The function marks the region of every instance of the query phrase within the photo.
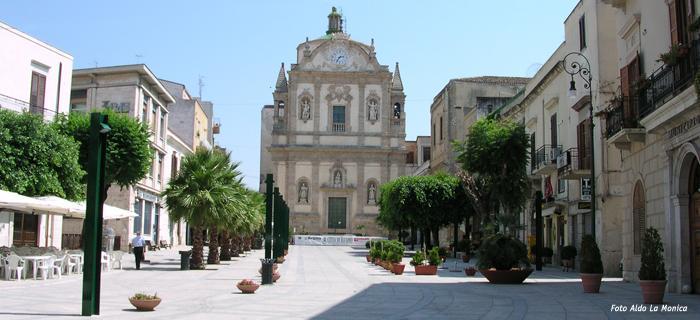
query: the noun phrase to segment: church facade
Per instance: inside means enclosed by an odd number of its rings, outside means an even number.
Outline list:
[[[314,40],[306,40],[297,47],[297,60],[286,73],[282,63],[273,94],[274,104],[266,106],[262,109],[261,150],[261,190],[264,190],[264,175],[271,172],[277,185],[290,208],[290,224],[296,234],[320,233],[380,235],[384,233],[377,224],[379,185],[397,177],[408,174],[406,164],[404,94],[397,62],[393,73],[377,61],[373,39],[370,45],[351,40],[343,31],[341,15],[334,9],[328,17],[329,25],[325,36]]]

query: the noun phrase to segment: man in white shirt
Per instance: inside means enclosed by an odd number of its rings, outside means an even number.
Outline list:
[[[137,232],[136,236],[132,241],[133,252],[135,256],[136,270],[140,270],[140,264],[144,259],[144,240],[140,232]]]

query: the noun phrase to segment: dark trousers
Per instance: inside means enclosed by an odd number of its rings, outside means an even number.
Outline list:
[[[140,264],[144,259],[144,248],[142,247],[134,247],[133,250],[135,256],[136,270],[139,270],[140,268]]]

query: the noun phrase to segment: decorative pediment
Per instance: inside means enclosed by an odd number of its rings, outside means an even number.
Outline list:
[[[325,97],[327,101],[331,102],[335,101],[340,102],[344,101],[351,102],[353,98],[350,94],[351,90],[350,86],[346,85],[331,85],[328,89],[329,93]]]

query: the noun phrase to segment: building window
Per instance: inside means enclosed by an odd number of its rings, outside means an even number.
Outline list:
[[[176,153],[174,152],[173,152],[171,160],[171,180],[173,180],[176,178],[178,170],[178,158]]]
[[[165,139],[165,134],[167,130],[166,123],[165,124],[166,118],[166,113],[165,113],[161,111],[159,128],[160,132],[159,131],[160,139],[163,140]]]
[[[70,98],[70,112],[87,112],[87,104],[86,100],[87,98],[87,90],[72,90]]]
[[[284,111],[285,105],[284,101],[279,101],[278,104],[278,117],[283,118],[284,116]]]
[[[156,127],[157,123],[156,124],[157,118],[157,114],[159,106],[158,105],[154,103],[153,106],[152,110],[151,125],[151,131],[152,129],[153,133],[156,133],[158,128]]]
[[[159,153],[158,156],[158,167],[157,182],[162,183],[163,171],[164,155]]]
[[[429,147],[424,147],[423,150],[423,162],[429,161],[431,157],[431,148]]]
[[[551,115],[550,120],[550,134],[551,146],[554,150],[557,146],[558,142],[557,129],[557,114],[555,113]]]
[[[414,161],[415,155],[413,151],[412,151],[411,151],[406,154],[406,164],[413,164],[416,162]]]
[[[333,121],[333,131],[336,132],[344,132],[345,130],[345,106],[333,106],[333,115],[332,113]]]
[[[634,254],[637,255],[641,253],[642,239],[645,231],[646,225],[645,200],[645,194],[644,189],[641,182],[639,180],[635,186],[633,198],[633,228]]]
[[[565,192],[566,192],[566,184],[567,186],[566,180],[559,178],[558,181],[558,193],[561,194]]]
[[[588,118],[583,121],[577,126],[577,133],[578,161],[579,169],[586,170],[590,170],[591,166],[591,155],[590,149],[592,145],[591,130],[591,122],[589,118]]]
[[[579,32],[580,48],[581,50],[585,48],[586,48],[586,41],[585,22],[585,15],[582,15],[579,20]]]
[[[143,234],[151,234],[152,232],[152,227],[151,223],[152,219],[153,203],[149,201],[144,201],[143,220]]]
[[[395,103],[393,107],[393,118],[396,119],[400,119],[401,117],[401,107],[400,103]]]
[[[34,214],[14,213],[13,244],[15,246],[31,246],[33,247],[38,245],[38,241],[39,216]]]
[[[143,124],[147,123],[148,119],[148,107],[150,99],[150,97],[145,95],[144,96],[142,111],[142,114],[141,119]]]
[[[432,142],[433,146],[436,145],[436,127],[434,123],[433,122],[432,129]]]
[[[134,218],[133,232],[135,233],[143,231],[142,230],[142,222],[143,214],[141,200],[137,199],[134,204],[134,213],[137,215]]]
[[[44,114],[44,109],[46,80],[46,76],[40,74],[32,71],[31,83],[30,100],[30,113],[42,115]]]

